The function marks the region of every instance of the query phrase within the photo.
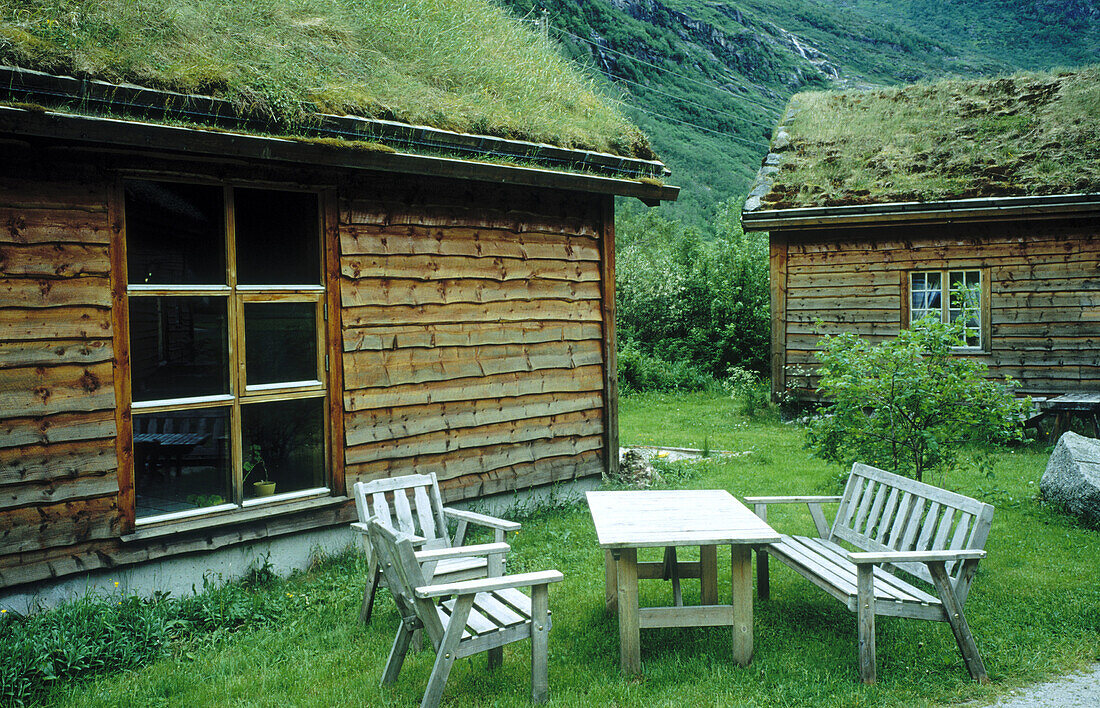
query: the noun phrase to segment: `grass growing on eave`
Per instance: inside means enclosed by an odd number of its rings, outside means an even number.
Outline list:
[[[545,41],[488,0],[257,0],[242,3],[203,0],[10,0],[0,5],[0,62],[32,69],[134,83],[183,92],[207,94],[229,99],[245,110],[293,125],[317,111],[387,118],[444,128],[652,158],[646,139]]]
[[[1029,195],[1100,191],[1100,67],[1094,66],[1071,73],[1021,74],[1008,78],[978,82],[953,80],[886,90],[842,93],[816,92],[797,95],[791,103],[797,112],[787,125],[791,139],[773,190],[764,200],[766,208],[778,208],[996,196]]]

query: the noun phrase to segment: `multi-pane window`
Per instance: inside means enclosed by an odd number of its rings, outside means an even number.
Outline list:
[[[326,492],[324,294],[318,199],[313,193],[133,180],[125,184],[125,204],[131,387],[133,430],[135,514],[139,524]]]
[[[982,314],[982,276],[980,270],[946,270],[942,271],[922,271],[909,273],[909,301],[910,324],[930,315],[941,321],[955,322],[967,311],[969,315],[966,324],[966,348],[981,348]]]

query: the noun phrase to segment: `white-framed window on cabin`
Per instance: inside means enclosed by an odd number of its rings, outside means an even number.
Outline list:
[[[986,297],[982,269],[961,269],[957,270],[928,270],[909,272],[909,326],[927,316],[931,316],[941,321],[954,322],[964,315],[967,296],[971,298],[965,333],[965,345],[957,349],[980,351],[984,348],[983,336],[984,326],[983,317],[987,317],[988,303],[983,301]]]
[[[315,193],[135,179],[124,181],[124,201],[135,517],[138,526],[328,493],[324,306],[325,298],[319,195]]]

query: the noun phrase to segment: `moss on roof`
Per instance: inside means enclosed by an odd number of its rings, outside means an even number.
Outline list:
[[[291,127],[307,120],[311,113],[324,112],[398,120],[452,130],[534,141],[648,159],[654,156],[645,137],[546,41],[489,0],[196,0],[6,0],[0,4],[0,63],[36,70],[215,96],[230,100],[242,110]]]
[[[801,207],[872,204],[998,196],[1024,196],[1100,192],[1100,65],[1069,72],[1020,74],[1005,78],[977,81],[948,80],[935,83],[869,91],[801,93],[793,97],[745,210],[750,211]]]

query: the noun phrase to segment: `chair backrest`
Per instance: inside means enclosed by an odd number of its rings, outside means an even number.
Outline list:
[[[420,565],[416,560],[412,544],[408,535],[381,523],[379,518],[375,517],[368,522],[371,544],[378,556],[379,567],[382,571],[384,580],[404,619],[418,618],[437,649],[442,640],[444,629],[433,600],[415,597],[415,588],[427,585]]]
[[[427,539],[421,548],[428,550],[450,546],[439,488],[434,474],[413,474],[399,477],[356,483],[353,489],[359,520],[362,524],[375,517],[383,527]]]
[[[994,507],[971,498],[856,462],[852,469],[830,535],[830,541],[843,540],[865,551],[911,551],[983,549],[989,533]],[[895,566],[930,583],[932,577],[923,563],[903,563]],[[963,563],[949,563],[946,570],[958,582],[963,571]]]

